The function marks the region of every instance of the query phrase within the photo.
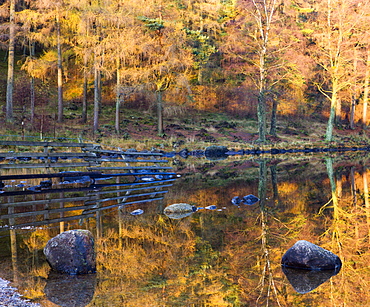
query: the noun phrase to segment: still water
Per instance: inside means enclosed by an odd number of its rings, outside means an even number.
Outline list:
[[[0,194],[1,213],[0,226],[0,277],[11,280],[24,296],[44,306],[370,306],[370,244],[370,209],[368,185],[370,153],[362,153],[323,154],[259,157],[236,156],[221,160],[211,161],[204,158],[171,158],[166,166],[173,169],[163,171],[153,180],[145,178],[132,182],[118,171],[105,171],[117,175],[99,180],[53,180],[40,188],[40,178],[6,180]],[[97,256],[97,274],[81,276],[64,276],[52,272],[43,255],[43,249],[47,241],[61,232],[72,229],[89,229],[95,237]],[[309,241],[333,252],[341,258],[343,265],[339,273],[335,275],[317,272],[283,272],[280,262],[283,255],[296,241],[303,239]],[[187,203],[202,209],[182,218],[171,218],[162,213],[165,207],[175,203]],[[230,201],[236,196],[242,197],[251,194],[261,199],[256,203],[235,205]],[[30,170],[3,170],[1,175],[30,174]]]

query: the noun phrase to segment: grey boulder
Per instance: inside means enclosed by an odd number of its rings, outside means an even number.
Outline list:
[[[333,253],[325,249],[310,242],[303,240],[298,241],[289,249],[287,251],[282,258],[282,266],[290,268],[302,269],[313,270],[335,270],[339,271],[341,267],[342,263],[339,257]]]
[[[80,230],[72,230],[64,232],[49,240],[44,249],[44,253],[49,264],[50,264],[51,268],[60,273],[74,275],[81,274],[96,273],[96,259],[93,234],[90,231],[78,229]]]

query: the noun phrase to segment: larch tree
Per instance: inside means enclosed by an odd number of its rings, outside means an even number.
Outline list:
[[[157,131],[158,135],[164,135],[163,118],[163,110],[164,106],[163,99],[163,93],[171,87],[176,84],[180,85],[183,81],[187,79],[185,76],[189,73],[189,69],[193,64],[193,59],[190,53],[184,46],[186,42],[186,35],[183,29],[182,21],[177,19],[177,14],[171,17],[169,12],[159,10],[159,17],[154,18],[143,16],[139,17],[143,24],[142,31],[146,38],[146,42],[141,46],[142,50],[142,59],[144,60],[140,68],[144,83],[148,82],[152,84],[156,95],[157,115]],[[172,14],[177,13],[172,11]],[[163,17],[167,17],[165,20]]]
[[[24,21],[28,19],[29,27],[34,30],[29,32],[29,40],[33,43],[39,43],[44,52],[38,59],[30,55],[22,67],[29,73],[31,77],[44,79],[47,76],[51,76],[53,71],[57,71],[57,76],[56,80],[57,86],[57,122],[63,122],[63,110],[64,106],[63,99],[63,52],[62,48],[64,39],[63,37],[68,31],[63,31],[63,24],[62,20],[68,20],[62,16],[66,13],[65,7],[66,3],[62,0],[58,0],[55,4],[45,0],[37,0],[30,3],[30,9],[26,10],[21,14]]]
[[[8,70],[7,79],[6,102],[6,121],[13,121],[13,99],[14,77],[14,61],[15,55],[14,51],[15,47],[15,4],[16,0],[10,0],[9,11],[9,33],[8,56]]]

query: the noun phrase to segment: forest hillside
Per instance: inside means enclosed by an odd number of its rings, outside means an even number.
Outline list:
[[[370,67],[370,40],[369,35],[370,7],[367,1],[246,0],[77,0],[0,0],[0,116],[5,124],[0,129],[2,135],[92,139],[115,143],[130,142],[154,143],[164,146],[180,146],[191,143],[229,143],[234,144],[305,143],[320,143],[323,147],[332,142],[367,144],[368,106]]]

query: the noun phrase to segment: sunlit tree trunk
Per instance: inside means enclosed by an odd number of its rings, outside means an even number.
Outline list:
[[[336,111],[335,118],[335,122],[338,126],[339,125],[342,123],[342,103],[340,98],[338,98],[337,101]]]
[[[163,101],[162,92],[163,91],[159,90],[156,92],[157,100],[157,129],[158,135],[163,135],[164,130],[163,129]]]
[[[62,59],[61,38],[60,20],[59,11],[59,7],[56,14],[57,46],[57,70],[58,102],[58,117],[57,119],[60,124],[63,120],[63,74]]]
[[[30,78],[30,118],[31,130],[33,130],[35,114],[35,79],[32,75]],[[30,55],[31,59],[33,59],[35,55],[35,46],[34,42],[30,42],[29,45]]]
[[[355,129],[355,116],[356,102],[356,98],[354,94],[352,95],[351,96],[350,116],[350,127],[351,129]]]
[[[84,57],[84,61],[83,78],[83,88],[82,113],[82,123],[86,123],[87,121],[87,96],[88,86],[87,67],[87,62],[86,57]]]
[[[13,121],[13,101],[14,79],[14,65],[15,33],[15,20],[14,22],[15,14],[15,0],[10,0],[10,8],[9,31],[9,35],[8,58],[8,72],[7,79],[6,102],[6,121]]]
[[[100,96],[101,76],[100,70],[97,66],[97,60],[95,55],[94,76],[94,109],[93,126],[93,130],[95,134],[98,130],[99,128],[99,114],[101,101]]]
[[[357,97],[358,93],[357,88],[357,78],[358,70],[357,72],[358,56],[358,50],[355,46],[354,50],[353,65],[353,72],[352,91],[351,97],[350,116],[350,127],[351,129],[355,129],[355,114]]]
[[[121,85],[120,78],[120,61],[117,57],[117,66],[116,71],[117,69],[116,78],[117,78],[116,83],[116,104],[115,123],[115,129],[117,134],[121,133],[120,132],[120,107],[121,103],[120,92]]]

